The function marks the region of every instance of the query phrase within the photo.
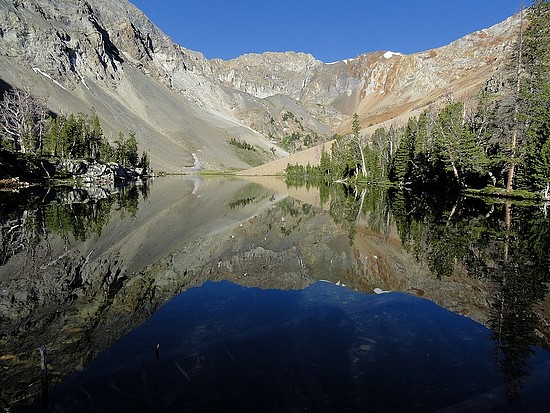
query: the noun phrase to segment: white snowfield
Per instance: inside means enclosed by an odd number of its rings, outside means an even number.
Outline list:
[[[394,56],[403,56],[403,54],[398,52],[386,51],[383,56],[384,58],[389,59],[393,57]]]

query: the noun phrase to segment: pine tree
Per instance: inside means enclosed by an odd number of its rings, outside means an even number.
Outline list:
[[[45,137],[43,144],[43,149],[51,156],[58,156],[58,152],[60,128],[60,121],[59,116],[55,118],[50,118],[49,123],[47,127],[48,131]]]
[[[359,117],[357,113],[353,114],[352,129],[352,135],[355,142],[357,144],[361,159],[361,170],[364,177],[366,177],[367,173],[365,155],[361,135],[360,136],[361,126],[359,121]]]
[[[95,160],[98,160],[100,154],[100,150],[104,137],[99,118],[95,112],[92,117],[89,121],[87,127],[86,140],[87,146],[87,156]]]
[[[524,11],[522,8],[520,15],[520,22],[516,54],[515,72],[513,82],[514,80],[514,93],[512,135],[511,137],[509,163],[506,181],[506,192],[510,192],[512,190],[518,162],[517,155],[517,148],[519,145],[521,130],[519,120],[520,107],[521,101],[519,97],[521,86],[521,82],[524,47],[523,27],[524,23]]]
[[[102,162],[111,162],[115,160],[116,159],[115,152],[113,148],[109,143],[107,140],[103,140],[100,148],[99,155],[99,161]]]
[[[414,157],[415,143],[416,118],[410,118],[406,126],[400,143],[392,159],[389,175],[390,181],[395,182],[403,186],[410,184],[410,179],[412,168],[412,164]]]
[[[123,132],[119,132],[117,139],[115,140],[114,157],[115,161],[119,164],[122,165],[126,163],[125,150],[125,136]]]
[[[330,177],[331,173],[331,161],[330,156],[326,151],[324,147],[322,149],[319,168],[320,168],[321,175],[326,177]]]
[[[333,177],[338,178],[345,178],[350,171],[356,171],[357,166],[361,164],[361,156],[354,138],[349,135],[344,136],[336,136],[333,142],[331,151],[332,155],[332,163]]]
[[[149,171],[150,167],[150,162],[149,157],[146,151],[143,151],[138,166],[144,169],[144,173],[146,173]]]
[[[464,104],[460,102],[449,105],[443,108],[439,113],[436,120],[434,133],[436,137],[436,142],[439,149],[439,154],[453,175],[458,185],[463,186],[466,184],[465,175],[470,173],[485,174],[485,169],[488,161],[481,147],[478,146],[475,141],[475,135],[465,121],[464,114]]]
[[[124,157],[128,165],[132,166],[134,167],[138,165],[139,161],[138,147],[136,137],[134,132],[130,132],[128,138],[124,144]]]
[[[532,170],[532,179],[538,189],[542,192],[544,199],[550,199],[550,139],[547,139],[545,143],[542,145],[538,158],[533,159]]]

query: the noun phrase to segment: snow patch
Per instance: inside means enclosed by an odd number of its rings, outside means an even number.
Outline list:
[[[40,74],[45,77],[49,79],[55,84],[63,89],[63,90],[67,90],[66,88],[57,81],[51,78],[51,76],[44,72],[39,68],[37,67],[33,67],[32,69],[35,73]]]
[[[342,63],[346,64],[350,61],[354,59],[346,59],[342,60],[333,62],[325,63],[327,65],[332,65],[340,63]]]
[[[389,59],[393,57],[394,56],[403,56],[403,54],[401,53],[389,51],[386,51],[383,56],[385,59]]]
[[[87,85],[83,76],[81,75],[79,75],[81,80],[81,82],[85,87],[88,90],[90,90],[89,86]]]

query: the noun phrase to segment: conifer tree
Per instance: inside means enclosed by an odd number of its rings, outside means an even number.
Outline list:
[[[361,156],[358,149],[358,146],[352,136],[348,135],[344,136],[336,136],[333,141],[331,153],[332,153],[332,176],[338,179],[343,178],[350,171],[355,170],[357,166],[361,163]]]
[[[465,179],[465,174],[470,173],[476,173],[483,174],[487,163],[487,159],[482,149],[476,144],[474,135],[464,117],[464,104],[460,102],[448,105],[441,110],[436,119],[434,132],[436,137],[436,142],[439,149],[439,153],[445,163],[452,173],[458,185],[463,186],[466,184]]]
[[[519,93],[520,95],[523,58],[523,49],[524,45],[523,36],[523,21],[524,11],[522,7],[520,14],[520,22],[517,45],[514,79],[514,94],[512,134],[510,145],[510,151],[508,171],[506,181],[506,192],[510,192],[512,190],[518,161],[517,156],[517,149],[520,138],[520,126],[519,122],[520,104]]]
[[[134,132],[130,132],[128,139],[124,143],[124,156],[125,162],[129,165],[134,167],[138,165],[139,161],[138,147],[136,137]]]
[[[87,145],[87,156],[97,161],[99,158],[101,146],[104,138],[102,129],[100,123],[99,118],[95,112],[87,126],[86,141]]]
[[[398,183],[403,186],[409,184],[410,182],[411,169],[414,156],[415,144],[415,140],[416,118],[410,118],[406,126],[400,143],[392,159],[389,176],[390,180]]]

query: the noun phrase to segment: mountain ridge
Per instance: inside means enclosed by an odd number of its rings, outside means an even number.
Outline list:
[[[151,152],[153,166],[171,172],[178,172],[193,164],[196,155],[208,169],[248,168],[253,165],[228,143],[234,138],[255,146],[256,162],[266,162],[289,154],[278,145],[289,134],[314,136],[316,143],[325,141],[336,132],[343,133],[350,129],[350,115],[358,112],[363,127],[387,121],[398,122],[401,117],[441,100],[450,94],[472,96],[486,80],[500,71],[515,35],[518,18],[514,16],[499,24],[467,36],[441,48],[409,55],[378,51],[327,64],[306,53],[296,52],[273,52],[246,54],[230,60],[206,59],[202,53],[193,51],[175,43],[129,1],[98,0],[91,4],[83,0],[45,1],[0,0],[0,79],[9,86],[19,87],[28,82],[37,95],[48,95],[50,109],[55,112],[90,111],[92,107],[97,111],[108,137],[115,136],[118,131],[134,130],[141,147]]]

